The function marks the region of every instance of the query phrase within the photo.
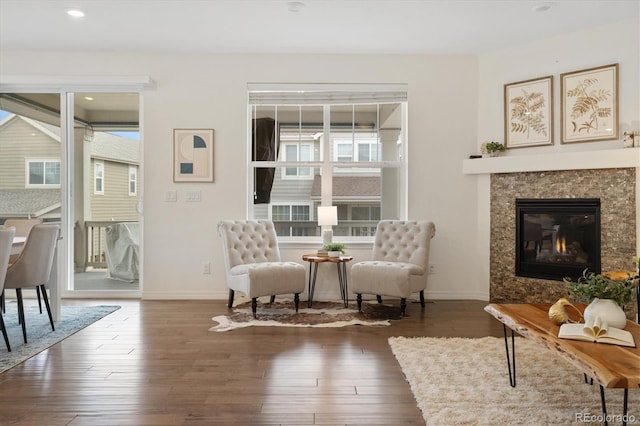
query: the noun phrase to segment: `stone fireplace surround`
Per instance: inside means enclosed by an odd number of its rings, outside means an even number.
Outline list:
[[[515,276],[515,198],[600,198],[602,231],[601,240],[602,271],[632,268],[631,258],[637,253],[638,223],[638,198],[640,174],[640,148],[524,156],[509,156],[485,159],[463,160],[463,170],[465,174],[490,174],[489,194],[490,218],[490,245],[489,294],[491,303],[552,303],[567,295],[567,287],[563,282]],[[635,318],[636,306],[630,306],[628,310],[629,318]]]

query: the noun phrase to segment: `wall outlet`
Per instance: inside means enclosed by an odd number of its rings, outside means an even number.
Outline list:
[[[202,274],[210,274],[211,272],[210,265],[211,267],[210,262],[206,261],[203,261],[201,265]]]
[[[434,264],[429,264],[428,273],[431,274],[435,274],[436,272],[436,268]]]

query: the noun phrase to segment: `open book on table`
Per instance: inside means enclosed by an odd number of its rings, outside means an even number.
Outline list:
[[[560,338],[589,341],[593,342],[635,347],[635,343],[633,335],[628,331],[608,326],[606,322],[601,320],[598,316],[593,319],[591,319],[586,323],[569,323],[561,325],[558,336]]]

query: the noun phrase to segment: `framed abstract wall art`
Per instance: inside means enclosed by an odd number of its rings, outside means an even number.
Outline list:
[[[609,65],[561,74],[561,107],[562,143],[568,143],[618,139],[619,118],[618,109],[618,64]]]
[[[214,129],[174,129],[174,182],[213,182],[213,153]]]
[[[505,148],[513,148],[544,145],[553,145],[553,76],[547,76],[540,78],[512,83],[504,84],[504,118]]]

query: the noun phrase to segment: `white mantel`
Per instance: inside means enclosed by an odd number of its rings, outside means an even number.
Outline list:
[[[506,155],[490,158],[468,159],[463,160],[463,174],[472,174],[510,173],[540,171],[572,170],[589,169],[640,167],[640,147],[636,148],[626,148],[591,151],[551,153],[534,155]]]

